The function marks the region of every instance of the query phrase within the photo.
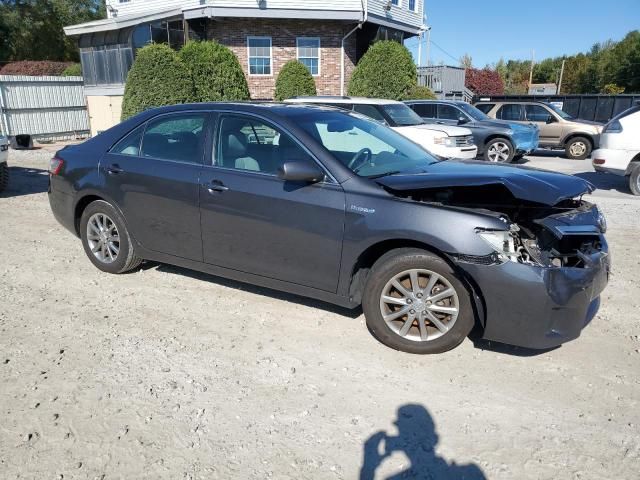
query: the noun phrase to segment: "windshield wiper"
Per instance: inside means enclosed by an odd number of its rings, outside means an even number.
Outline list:
[[[391,172],[387,172],[379,174],[367,176],[365,176],[365,178],[372,179],[376,179],[401,173],[403,172],[399,171],[389,171]]]

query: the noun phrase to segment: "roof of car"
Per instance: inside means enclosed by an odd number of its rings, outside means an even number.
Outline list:
[[[549,105],[549,103],[544,101],[536,100],[517,100],[503,99],[498,100],[482,100],[474,103],[474,105],[481,104],[494,104],[517,103],[521,103],[536,104]]]
[[[362,104],[377,105],[398,104],[403,103],[395,100],[363,97],[337,96],[300,96],[285,100],[285,103],[318,103],[347,104]]]

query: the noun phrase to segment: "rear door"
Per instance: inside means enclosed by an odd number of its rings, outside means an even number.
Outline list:
[[[524,109],[524,105],[517,103],[507,103],[499,107],[496,113],[496,118],[499,119],[514,122],[526,124],[527,123],[525,118]]]
[[[172,113],[156,117],[133,131],[113,147],[100,162],[100,170],[105,182],[106,190],[123,212],[129,229],[135,239],[144,247],[150,250],[193,260],[202,261],[202,246],[200,233],[199,180],[203,165],[203,149],[208,113],[196,112],[192,113]]]
[[[345,213],[345,195],[340,185],[327,177],[326,181],[313,184],[285,181],[277,178],[277,170],[282,163],[288,161],[315,162],[311,155],[285,131],[260,117],[244,114],[221,113],[213,130],[215,141],[211,164],[204,167],[200,193],[202,239],[204,250],[204,261],[214,265],[336,293],[341,253]]]

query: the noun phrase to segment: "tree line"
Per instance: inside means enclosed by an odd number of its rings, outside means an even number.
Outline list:
[[[559,83],[562,64],[564,60],[565,65],[562,77],[561,94],[586,94],[603,93],[607,94],[630,93],[640,93],[640,30],[630,31],[621,41],[608,40],[594,45],[588,52],[545,59],[534,63],[532,83]],[[531,64],[530,60],[508,60],[500,59],[497,63],[487,66],[486,70],[497,72],[503,84],[504,93],[514,95],[527,93]],[[470,63],[470,57],[466,54],[461,61],[462,65]]]
[[[104,2],[100,0],[0,0],[0,63],[25,60],[79,61],[79,53],[75,40],[64,36],[63,27],[99,19],[106,18]]]

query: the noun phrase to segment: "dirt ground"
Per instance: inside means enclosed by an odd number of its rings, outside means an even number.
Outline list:
[[[598,315],[579,339],[547,353],[468,341],[445,355],[420,357],[389,350],[370,336],[361,314],[318,302],[164,265],[150,264],[134,274],[114,276],[97,271],[86,258],[79,241],[54,221],[46,196],[49,149],[26,152],[10,151],[12,186],[0,199],[0,478],[56,479],[161,479],[380,479],[398,474],[411,465],[426,478],[505,479],[639,479],[640,472],[640,198],[631,197],[620,178],[592,173],[590,164],[545,156],[529,157],[529,165],[572,171],[602,187],[593,196],[607,215],[614,270]]]

